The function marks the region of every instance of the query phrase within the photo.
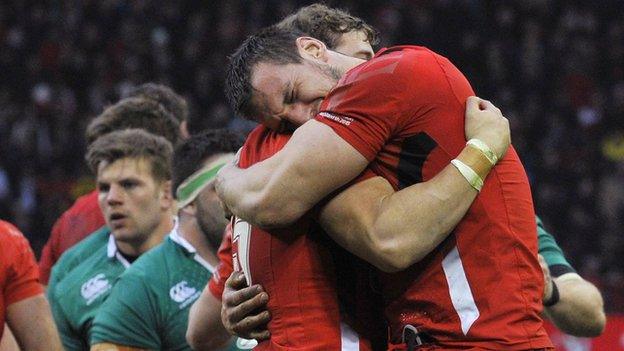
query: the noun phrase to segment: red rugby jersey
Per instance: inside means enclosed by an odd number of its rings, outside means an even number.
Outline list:
[[[219,263],[208,284],[208,290],[220,301],[225,287],[225,283],[233,271],[232,254],[232,228],[231,223],[226,226],[221,244],[218,250],[217,255],[219,259]]]
[[[272,317],[268,325],[271,336],[270,340],[260,343],[255,349],[264,350],[371,350],[370,343],[346,324],[338,299],[338,292],[335,261],[337,257],[345,257],[337,254],[334,245],[311,218],[307,215],[290,227],[269,232],[253,227],[241,220],[236,220],[233,228],[232,249],[234,269],[244,272],[250,284],[261,284],[269,296],[268,308]],[[239,167],[246,168],[271,156],[281,149],[289,139],[290,135],[278,134],[260,125],[249,135],[240,155]],[[357,281],[353,273],[346,278],[341,269],[340,279],[352,278]]]
[[[106,224],[98,204],[98,192],[95,190],[90,193],[80,197],[75,202],[70,209],[64,212],[61,216],[55,223],[49,238],[42,251],[39,266],[42,284],[47,284],[49,280],[52,267],[58,260],[65,251],[104,225]]]
[[[511,146],[506,155],[490,173],[483,188],[466,215],[446,241],[420,262],[399,274],[381,275],[386,315],[389,322],[391,342],[399,343],[402,329],[409,323],[434,338],[438,347],[447,348],[470,347],[488,349],[518,350],[552,347],[541,321],[543,278],[537,259],[536,229],[530,188],[522,164]],[[350,70],[324,100],[316,119],[329,126],[371,162],[370,169],[389,180],[397,190],[432,178],[460,153],[466,142],[464,128],[465,100],[475,93],[462,73],[445,58],[423,47],[403,46],[380,51],[373,59]]]
[[[27,240],[18,229],[9,223],[0,220],[0,339],[2,338],[6,309],[10,305],[30,297],[44,293],[43,289],[38,279],[39,275],[36,260]]]

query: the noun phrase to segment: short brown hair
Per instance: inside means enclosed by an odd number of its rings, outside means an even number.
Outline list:
[[[145,159],[150,162],[152,174],[156,180],[163,181],[171,179],[171,168],[173,149],[171,143],[162,137],[151,134],[141,129],[128,129],[109,133],[99,138],[89,146],[86,156],[87,163],[95,175],[101,162],[111,163],[124,158]]]
[[[86,137],[88,146],[100,137],[114,131],[135,128],[143,129],[153,134],[161,136],[165,138],[174,145],[180,138],[180,122],[159,103],[151,99],[135,97],[123,99],[115,104],[108,107],[88,125],[86,132]]]
[[[256,112],[252,101],[254,92],[251,82],[252,68],[261,61],[281,65],[303,62],[303,58],[297,51],[296,40],[303,33],[278,27],[274,25],[260,30],[257,34],[249,36],[230,57],[230,61],[226,72],[225,93],[229,103],[236,113],[245,118],[254,119]]]
[[[167,86],[160,84],[149,82],[136,87],[130,91],[127,97],[139,97],[154,100],[160,104],[177,119],[180,123],[184,121],[188,120],[189,110],[187,101],[173,90]]]
[[[363,20],[350,14],[346,11],[340,9],[332,8],[320,3],[316,3],[311,5],[303,7],[295,13],[290,15],[275,25],[288,30],[297,30],[322,41],[331,49],[333,49],[340,44],[340,40],[343,34],[355,31],[361,31],[365,33],[368,41],[371,45],[377,44],[379,40],[377,31]]]

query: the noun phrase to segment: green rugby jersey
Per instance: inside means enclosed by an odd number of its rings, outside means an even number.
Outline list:
[[[164,350],[191,350],[185,339],[188,322],[188,316],[191,305],[196,301],[215,269],[198,255],[194,247],[174,230],[162,244],[139,258],[116,282],[108,299],[102,306],[94,321],[91,336],[91,345],[102,343],[111,343],[138,348]],[[241,350],[233,344],[229,350]],[[244,349],[251,349],[256,343],[252,340],[253,345]],[[244,344],[246,340],[239,340],[238,344]]]
[[[105,246],[109,239],[110,230],[107,226],[103,226],[72,247],[62,254],[58,261],[54,265],[52,269],[47,291],[53,290],[56,284],[61,280],[73,269],[94,253],[99,248]]]
[[[554,237],[546,231],[540,218],[536,216],[538,239],[538,251],[544,258],[550,270],[550,272],[553,277],[557,277],[567,273],[577,273],[566,259],[561,248],[558,245]]]
[[[93,251],[91,255],[75,267],[54,285],[53,289],[47,290],[55,322],[59,330],[63,344],[66,350],[89,350],[89,338],[93,319],[101,305],[108,296],[115,280],[130,264],[118,251],[113,236],[109,234],[108,242]]]

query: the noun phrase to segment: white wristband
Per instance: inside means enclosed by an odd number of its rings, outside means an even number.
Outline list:
[[[472,168],[465,164],[461,161],[457,159],[453,159],[451,162],[468,182],[473,188],[480,192],[484,184],[481,178]]]
[[[467,144],[472,146],[481,151],[491,164],[493,166],[498,162],[498,158],[496,154],[491,150],[487,144],[480,140],[475,138],[468,140]]]

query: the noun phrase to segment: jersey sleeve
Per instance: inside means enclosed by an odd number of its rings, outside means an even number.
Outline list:
[[[157,303],[157,298],[143,276],[136,274],[123,274],[115,284],[108,299],[103,303],[94,319],[89,338],[91,345],[102,343],[109,343],[147,349],[161,349],[161,339],[158,332],[162,332],[160,324],[160,310]]]
[[[39,281],[39,273],[37,264],[34,255],[26,238],[15,228],[11,227],[10,232],[4,239],[6,247],[3,253],[3,259],[8,258],[9,263],[7,266],[7,283],[4,288],[5,302],[7,306],[33,296],[43,293],[43,289]]]
[[[232,226],[230,222],[226,228],[223,237],[221,245],[218,251],[219,263],[208,284],[209,291],[220,301],[225,287],[225,283],[233,271],[232,250]]]
[[[371,162],[389,139],[403,130],[406,125],[412,124],[440,104],[448,102],[449,84],[435,54],[425,48],[405,50],[398,48],[360,65],[348,72],[324,100],[317,115],[316,120],[331,127],[338,135],[356,149]]]
[[[549,268],[550,272],[553,277],[557,277],[567,273],[576,273],[576,271],[566,259],[562,250],[558,245],[554,237],[550,233],[546,231],[540,218],[536,217],[538,237],[538,251],[544,258]]]

